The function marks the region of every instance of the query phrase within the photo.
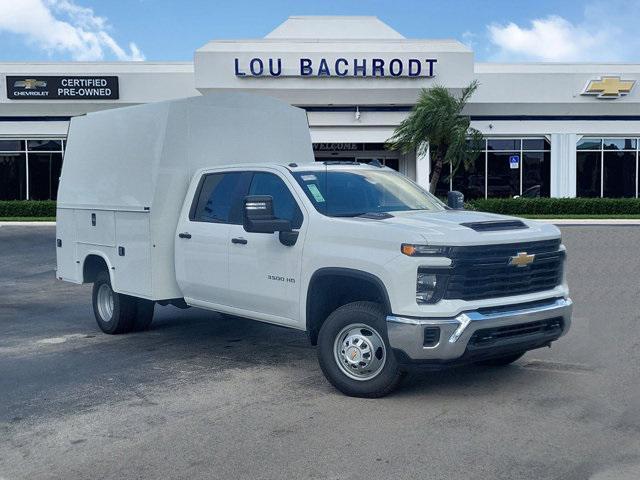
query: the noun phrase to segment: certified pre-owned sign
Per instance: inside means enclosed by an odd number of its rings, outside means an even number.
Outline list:
[[[119,98],[118,77],[114,76],[7,76],[7,98],[17,100],[98,100],[102,99],[111,100]]]

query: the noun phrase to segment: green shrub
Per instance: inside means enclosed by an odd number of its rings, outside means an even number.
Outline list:
[[[491,198],[487,199],[470,200],[465,205],[467,209],[495,213],[511,215],[622,215],[640,214],[640,199],[632,198],[521,198],[514,199]]]
[[[19,200],[17,201],[0,201],[0,217],[56,217],[56,201],[51,201]]]

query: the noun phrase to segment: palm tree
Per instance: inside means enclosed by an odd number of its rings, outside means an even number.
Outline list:
[[[479,86],[475,79],[470,85],[463,89],[459,97],[452,95],[444,86],[438,86],[428,89],[422,89],[419,99],[409,116],[396,128],[393,135],[387,142],[387,148],[407,153],[414,151],[419,155],[424,155],[428,147],[434,161],[431,173],[429,191],[434,193],[445,164],[452,164],[454,174],[461,165],[467,168],[477,157],[481,149],[482,136],[480,132],[470,127],[470,117],[462,115],[462,111],[469,99]]]

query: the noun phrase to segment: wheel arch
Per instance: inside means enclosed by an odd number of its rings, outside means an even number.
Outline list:
[[[306,329],[312,345],[316,345],[319,331],[323,323],[331,312],[337,308],[348,303],[365,300],[378,302],[382,305],[386,313],[391,313],[391,304],[386,286],[378,276],[361,270],[339,267],[327,267],[316,270],[312,275],[308,286],[306,298]]]
[[[91,251],[85,256],[82,265],[82,283],[93,283],[96,279],[99,272],[106,270],[109,275],[112,286],[114,282],[113,274],[112,272],[113,268],[107,256],[100,252]]]

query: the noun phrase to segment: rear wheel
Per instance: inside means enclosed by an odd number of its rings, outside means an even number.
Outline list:
[[[93,286],[93,311],[98,325],[103,332],[109,334],[118,334],[127,333],[133,330],[143,330],[149,327],[153,317],[154,302],[114,292],[112,288],[108,272],[104,271],[98,274]]]
[[[385,396],[395,389],[402,379],[402,373],[388,342],[384,310],[380,305],[372,302],[355,302],[343,306],[334,311],[322,325],[318,338],[318,356],[321,369],[328,380],[339,390],[349,396],[373,398]]]
[[[493,358],[476,362],[475,363],[476,365],[492,367],[506,366],[516,361],[522,357],[526,352],[520,352],[502,357]]]

